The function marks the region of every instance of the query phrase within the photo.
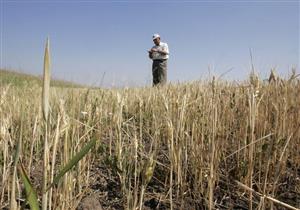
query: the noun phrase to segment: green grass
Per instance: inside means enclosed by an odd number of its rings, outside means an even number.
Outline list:
[[[29,86],[35,85],[42,86],[42,77],[20,72],[19,72],[12,70],[6,70],[0,69],[0,85],[6,85],[10,84],[11,85],[20,87]],[[51,82],[51,86],[54,87],[65,87],[80,88],[85,86],[79,84],[67,81],[62,80],[52,79]]]

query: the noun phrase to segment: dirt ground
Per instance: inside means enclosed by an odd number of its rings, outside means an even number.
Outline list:
[[[112,170],[99,162],[94,163],[90,177],[92,181],[91,181],[89,194],[85,196],[85,199],[93,199],[100,203],[100,209],[96,205],[88,209],[118,210],[123,210],[126,200],[125,195],[123,198],[121,191],[121,185],[116,174],[113,174]],[[248,192],[240,188],[232,181],[230,175],[227,177],[221,177],[215,188],[214,196],[216,209],[228,209],[245,210],[249,209],[248,196]],[[145,210],[165,210],[170,209],[170,204],[168,193],[160,180],[162,177],[162,171],[157,170],[152,179],[147,187],[144,199],[143,208]],[[285,177],[282,177],[281,183],[276,193],[278,200],[297,208],[300,208],[300,169],[296,170],[289,166]],[[207,209],[206,201],[197,199],[193,196],[193,192],[187,192],[185,196],[179,200],[173,199],[173,210],[202,210]],[[257,209],[261,198],[254,194],[253,207]],[[274,203],[274,210],[283,210],[288,208]],[[82,210],[84,209],[80,206],[87,201],[83,199],[77,210]],[[253,188],[258,190],[255,184],[254,183]],[[220,168],[220,173],[223,171]]]

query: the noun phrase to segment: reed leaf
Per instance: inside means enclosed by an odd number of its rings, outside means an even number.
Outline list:
[[[50,83],[50,60],[49,43],[49,39],[48,37],[45,49],[44,60],[44,65],[43,80],[42,99],[42,107],[44,119],[46,121],[48,120],[49,108],[49,101]]]
[[[53,180],[52,184],[48,187],[47,191],[56,184],[57,184],[62,177],[78,163],[90,150],[90,149],[94,147],[96,143],[96,137],[89,142],[76,154],[72,157],[69,161],[60,171]]]
[[[44,120],[45,129],[44,138],[45,136],[44,147],[44,151],[43,160],[44,158],[43,165],[43,189],[42,204],[42,208],[43,210],[47,210],[48,201],[46,189],[47,189],[48,177],[49,158],[48,137],[48,124],[49,106],[49,102],[50,82],[50,63],[49,42],[49,38],[47,38],[47,41],[45,49],[44,60],[44,70],[43,79],[42,100],[42,108]]]
[[[28,201],[31,210],[39,210],[39,205],[36,192],[32,185],[30,181],[22,164],[18,165],[18,170],[24,185],[26,193],[26,200]]]
[[[13,173],[11,189],[11,195],[10,208],[11,210],[15,210],[17,209],[17,205],[15,197],[16,193],[16,184],[17,168],[17,164],[19,160],[20,152],[22,144],[23,126],[23,109],[22,111],[21,118],[20,133],[18,142],[16,146],[16,150],[13,163]]]

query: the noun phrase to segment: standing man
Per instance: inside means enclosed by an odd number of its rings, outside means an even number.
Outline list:
[[[167,43],[164,43],[160,41],[160,35],[158,34],[154,34],[152,38],[155,45],[152,47],[150,51],[148,51],[149,55],[149,58],[153,60],[152,68],[153,80],[153,86],[160,84],[162,85],[166,84],[167,80],[167,61],[169,57],[169,51]]]

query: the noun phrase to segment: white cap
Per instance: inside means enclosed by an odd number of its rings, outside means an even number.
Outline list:
[[[152,37],[153,40],[157,39],[155,38],[160,38],[160,35],[158,34],[154,34]]]

